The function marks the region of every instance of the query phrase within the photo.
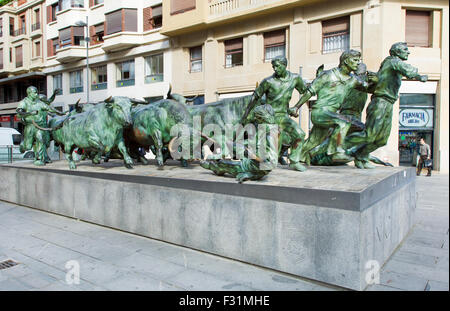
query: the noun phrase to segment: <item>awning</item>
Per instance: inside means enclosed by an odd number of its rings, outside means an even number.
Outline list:
[[[43,73],[41,72],[29,72],[31,73],[21,74],[23,75],[14,76],[6,78],[0,79],[0,85],[3,84],[13,82],[19,80],[36,77],[43,77],[47,76]]]

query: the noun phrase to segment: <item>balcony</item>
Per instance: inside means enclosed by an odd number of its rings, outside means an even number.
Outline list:
[[[36,23],[32,25],[31,30],[31,37],[34,38],[42,35],[42,30],[41,23]]]
[[[56,60],[61,63],[67,63],[80,60],[86,58],[86,48],[83,46],[70,46],[62,48],[61,48],[56,51]]]
[[[102,47],[105,52],[113,52],[131,48],[137,46],[141,44],[143,40],[142,35],[137,33],[131,32],[119,32],[103,37],[104,41]]]
[[[211,0],[210,2],[206,1],[198,1],[195,9],[178,14],[173,15],[170,11],[170,6],[163,7],[163,14],[164,24],[161,33],[168,36],[179,35],[192,31],[196,31],[223,24],[236,22],[244,19],[253,18],[257,16],[266,15],[276,12],[290,9],[303,4],[311,2],[311,0]]]

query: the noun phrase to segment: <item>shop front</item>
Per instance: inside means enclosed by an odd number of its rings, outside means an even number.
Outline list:
[[[434,129],[435,107],[435,95],[431,94],[401,94],[400,99],[399,126],[399,153],[400,165],[412,166],[416,166],[420,138],[424,138],[425,142],[430,145],[432,151],[434,148]]]

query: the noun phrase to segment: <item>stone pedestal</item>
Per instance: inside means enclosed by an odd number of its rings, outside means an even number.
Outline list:
[[[352,289],[361,290],[367,286],[366,277],[377,262],[381,267],[405,237],[412,226],[416,201],[414,168],[390,168],[378,167],[373,170],[360,170],[350,166],[336,167],[312,167],[304,173],[278,168],[261,181],[239,184],[232,178],[218,177],[196,165],[184,169],[173,161],[162,172],[153,165],[136,167],[128,171],[120,161],[94,166],[87,162],[80,164],[77,171],[68,171],[67,162],[60,161],[39,169],[27,163],[0,166],[0,200],[48,211],[223,256]]]

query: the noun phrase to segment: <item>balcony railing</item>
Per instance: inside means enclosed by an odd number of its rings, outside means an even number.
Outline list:
[[[252,9],[256,7],[261,6],[268,4],[279,2],[281,0],[212,0],[209,5],[209,13],[210,17],[217,17],[229,14],[237,13],[237,12],[252,8]]]
[[[91,86],[91,90],[95,91],[96,90],[103,90],[107,89],[107,82],[105,82],[103,83],[92,84]]]
[[[350,46],[350,39],[349,41],[350,36],[348,32],[343,33],[329,34],[323,36],[323,46],[322,53],[325,54],[349,50]]]
[[[20,28],[15,30],[14,29],[13,36],[16,36],[14,37],[25,34],[25,27]]]
[[[35,31],[41,29],[41,25],[39,22],[32,25],[32,31]]]

